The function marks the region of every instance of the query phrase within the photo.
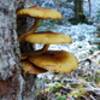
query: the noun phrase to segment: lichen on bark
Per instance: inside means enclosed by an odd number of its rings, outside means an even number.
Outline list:
[[[12,77],[12,71],[16,68],[18,67],[18,62],[20,61],[18,61],[20,53],[19,49],[19,45],[17,40],[16,25],[16,11],[17,5],[16,0],[1,0],[0,3],[0,79],[6,79],[10,77],[11,75]]]
[[[22,99],[17,99],[21,97],[20,86],[20,80],[19,82],[20,74],[19,66],[20,58],[20,54],[19,45],[17,37],[16,26],[16,9],[18,5],[17,4],[17,0],[0,0],[0,100],[20,100]]]

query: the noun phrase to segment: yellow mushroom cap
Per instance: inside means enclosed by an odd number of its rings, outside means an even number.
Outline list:
[[[60,44],[71,43],[72,41],[71,37],[68,35],[60,34],[53,32],[44,32],[38,33],[39,32],[35,33],[27,34],[28,35],[25,34],[19,37],[21,38],[18,38],[22,41],[26,41],[27,42],[32,43],[35,44],[33,43],[46,44]]]
[[[73,56],[73,54],[63,51],[49,51],[41,54],[33,55],[30,57],[29,56],[29,61],[38,66],[41,68],[43,68],[50,71],[64,73],[68,73],[74,70],[78,67],[78,63],[77,59]]]
[[[26,8],[22,9],[17,12],[17,15],[24,15],[38,18],[46,19],[50,18],[51,19],[61,19],[62,17],[61,13],[56,10],[47,8],[40,7],[34,6],[35,7]]]
[[[36,66],[32,64],[28,61],[22,61],[21,63],[22,71],[23,69],[24,73],[33,74],[38,74],[46,72],[46,70]]]

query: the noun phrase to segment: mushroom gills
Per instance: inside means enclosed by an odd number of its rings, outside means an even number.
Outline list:
[[[36,55],[32,55],[29,57],[29,61],[35,65],[39,67],[47,70],[50,71],[64,73],[68,73],[74,70],[78,67],[78,63],[77,59],[73,56],[74,55],[70,53],[65,51],[47,51],[49,52],[41,53]]]
[[[68,35],[61,34],[54,32],[33,32],[35,33],[30,33],[22,35],[19,37],[19,40],[23,42],[24,41],[31,43],[32,43],[35,44],[33,43],[46,44],[64,44],[68,43],[68,44],[72,42],[72,38]]]
[[[26,73],[35,75],[46,72],[48,71],[37,66],[26,60],[22,61],[21,62],[21,67],[25,74]]]

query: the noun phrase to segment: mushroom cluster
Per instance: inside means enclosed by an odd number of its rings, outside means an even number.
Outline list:
[[[34,23],[28,32],[25,33],[19,36],[19,41],[22,42],[27,42],[33,45],[33,44],[37,43],[40,44],[44,44],[44,47],[40,50],[34,50],[31,52],[29,52],[22,54],[21,66],[22,70],[26,73],[32,74],[36,74],[43,73],[49,71],[63,73],[68,73],[74,70],[78,67],[78,62],[75,56],[72,56],[74,55],[70,53],[62,50],[60,51],[48,50],[49,45],[52,44],[68,44],[72,42],[72,40],[70,36],[62,34],[60,34],[56,32],[47,31],[45,32],[37,32],[38,24],[39,20],[44,19],[61,19],[62,17],[61,13],[56,10],[52,9],[44,8],[36,6],[32,6],[34,7],[26,8],[22,9],[17,12],[17,15],[20,16],[27,16],[35,18],[35,22]]]

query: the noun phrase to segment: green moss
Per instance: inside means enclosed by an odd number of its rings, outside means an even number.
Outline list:
[[[55,99],[58,100],[66,100],[66,96],[64,95],[60,96],[59,96]]]

